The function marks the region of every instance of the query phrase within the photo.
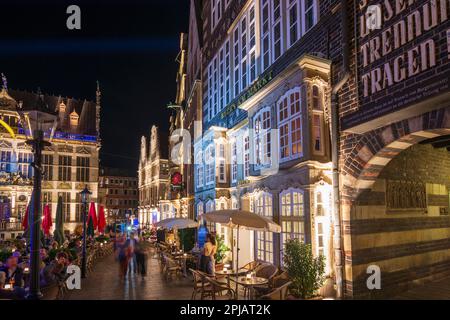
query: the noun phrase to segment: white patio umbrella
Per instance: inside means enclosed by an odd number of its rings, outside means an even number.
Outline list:
[[[249,211],[237,210],[219,210],[203,214],[202,216],[206,221],[221,224],[237,230],[237,246],[236,269],[236,273],[239,268],[239,230],[242,229],[257,231],[261,231],[279,233],[281,232],[281,227],[270,219]]]
[[[190,219],[180,218],[170,218],[158,222],[154,225],[157,227],[168,229],[181,229],[196,228],[200,225],[195,221]]]

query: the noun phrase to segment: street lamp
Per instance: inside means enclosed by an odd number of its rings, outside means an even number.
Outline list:
[[[27,139],[26,143],[32,147],[34,159],[32,166],[34,170],[33,193],[33,209],[30,213],[32,218],[32,222],[30,226],[30,237],[31,241],[30,246],[30,284],[27,299],[34,300],[41,298],[39,274],[40,272],[40,232],[41,210],[41,185],[43,172],[42,163],[42,151],[44,147],[49,146],[57,125],[57,114],[55,110],[50,110],[48,106],[45,102],[42,94],[38,91],[37,99],[35,105],[25,109],[22,102],[18,104],[17,109],[20,119],[21,126]],[[45,138],[49,139],[46,142]]]
[[[86,256],[86,242],[87,234],[86,230],[87,210],[88,205],[90,196],[92,194],[86,185],[84,189],[80,192],[82,204],[83,204],[83,237],[82,258],[82,263],[81,276],[82,278],[86,278],[87,261]]]

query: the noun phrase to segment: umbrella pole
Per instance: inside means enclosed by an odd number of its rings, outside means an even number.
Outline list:
[[[238,299],[238,280],[237,282],[239,275],[239,241],[239,226],[237,226],[237,244],[236,261],[236,296]]]

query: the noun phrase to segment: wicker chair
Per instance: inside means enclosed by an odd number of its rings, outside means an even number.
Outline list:
[[[289,286],[293,283],[290,281],[286,282],[280,286],[275,288],[270,292],[260,297],[261,300],[286,300],[287,294],[288,294]]]
[[[206,277],[206,280],[210,285],[212,289],[212,294],[211,296],[212,300],[235,300],[237,295],[236,294],[235,290],[234,290],[230,287],[229,286],[214,279],[210,277]]]
[[[177,276],[181,274],[182,273],[182,269],[181,266],[172,259],[167,256],[165,256],[165,261],[164,272],[166,280],[169,280],[169,276],[170,278],[174,275]]]
[[[259,266],[261,265],[261,262],[259,261],[252,261],[243,266],[244,267],[239,268],[238,272],[241,273],[245,273],[250,272],[254,270]]]
[[[282,273],[275,276],[270,280],[268,286],[255,286],[254,288],[257,294],[257,296],[260,296],[268,294],[272,291],[290,281],[290,280],[286,271],[282,272]]]
[[[198,271],[191,269],[189,269],[193,276],[193,280],[194,284],[193,291],[191,296],[191,300],[195,300],[198,293],[202,294],[201,295],[201,300],[202,300],[207,296],[212,296],[212,293],[213,294],[211,285],[207,281],[205,276]]]
[[[278,268],[274,265],[273,264],[265,263],[266,264],[261,264],[253,270],[256,274],[256,277],[260,277],[265,279],[268,280],[268,284],[263,286],[254,286],[254,290],[257,292],[262,288],[269,288],[270,283],[272,279],[276,276],[278,272]],[[245,287],[244,292],[244,296],[247,296],[249,293],[249,289]]]

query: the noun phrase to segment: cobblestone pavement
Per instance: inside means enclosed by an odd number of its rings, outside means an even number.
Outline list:
[[[94,270],[87,278],[82,280],[81,290],[70,291],[67,295],[67,300],[187,300],[191,298],[192,288],[192,280],[190,277],[177,279],[166,281],[160,271],[158,260],[149,253],[148,266],[148,272],[147,277],[143,279],[137,275],[129,275],[126,280],[121,280],[118,275],[119,269],[118,264],[113,255],[106,257],[95,265]]]

